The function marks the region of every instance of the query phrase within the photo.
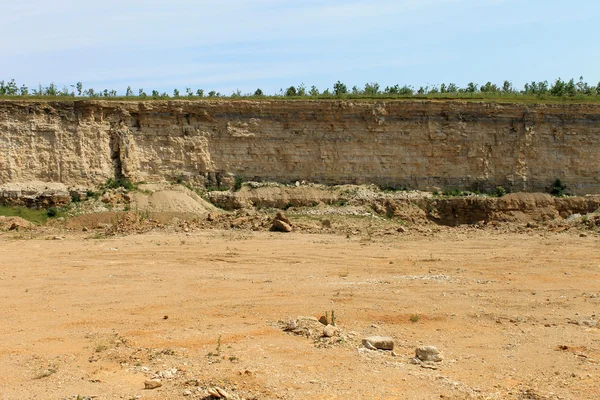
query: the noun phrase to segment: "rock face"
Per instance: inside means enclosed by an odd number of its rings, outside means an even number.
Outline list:
[[[365,183],[425,190],[452,188],[485,190],[500,185],[511,191],[544,191],[559,177],[576,194],[600,192],[600,105],[582,104],[540,105],[482,103],[461,101],[383,101],[379,102],[327,101],[216,100],[212,101],[73,101],[51,102],[1,100],[0,105],[0,183],[39,181],[88,186],[104,182],[109,178],[128,178],[133,181],[152,182],[177,179],[195,185],[222,186],[232,184],[234,175],[249,180],[268,180],[282,182],[308,181],[328,184]]]

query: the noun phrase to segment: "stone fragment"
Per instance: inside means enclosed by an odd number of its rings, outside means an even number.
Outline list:
[[[278,210],[280,211],[277,211],[276,217],[275,219],[286,223],[287,224],[291,226],[292,224],[291,222],[283,212],[284,211]]]
[[[394,342],[393,338],[389,337],[379,336],[371,336],[363,339],[362,343],[366,348],[370,348],[369,345],[376,349],[387,350],[393,350],[394,346]]]
[[[227,392],[223,389],[219,387],[208,388],[208,393],[212,396],[218,399],[230,399],[231,397],[228,392]]]
[[[332,325],[328,325],[324,327],[323,332],[323,336],[327,337],[331,337],[335,336],[338,332],[338,328]]]
[[[416,358],[422,361],[427,362],[438,362],[442,361],[443,357],[441,356],[440,352],[436,347],[432,346],[423,346],[417,348],[415,354],[416,354]]]
[[[145,389],[150,390],[158,388],[162,386],[162,383],[160,382],[161,381],[155,380],[144,381]]]
[[[319,322],[324,325],[328,325],[329,324],[328,320],[326,316],[322,316],[319,318]]]
[[[272,222],[271,231],[288,233],[292,231],[292,227],[287,223],[283,221],[276,219]]]
[[[287,331],[293,331],[297,329],[298,328],[298,324],[295,319],[291,319],[288,323],[287,327],[284,329]]]

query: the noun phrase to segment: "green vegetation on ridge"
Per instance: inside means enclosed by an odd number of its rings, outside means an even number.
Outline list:
[[[500,85],[489,82],[481,85],[471,82],[465,87],[460,87],[454,83],[422,86],[417,89],[407,85],[397,85],[382,87],[376,82],[366,83],[363,87],[354,86],[350,88],[340,81],[335,82],[332,88],[321,91],[314,85],[308,88],[303,84],[292,86],[270,95],[266,94],[259,88],[252,93],[243,93],[238,89],[228,96],[212,90],[207,93],[202,89],[193,90],[187,87],[183,93],[178,89],[174,89],[172,94],[155,90],[146,91],[142,87],[136,92],[129,86],[123,96],[115,90],[104,89],[100,91],[90,88],[85,89],[82,82],[60,89],[53,83],[47,86],[40,85],[36,88],[31,89],[24,85],[19,86],[14,79],[7,81],[0,81],[0,97],[15,98],[92,99],[100,98],[107,99],[198,99],[202,98],[215,99],[363,99],[463,99],[537,101],[600,101],[600,82],[595,85],[586,83],[581,76],[578,81],[571,79],[567,81],[558,78],[551,84],[547,81],[526,83],[522,89],[516,89],[510,81],[505,81]]]

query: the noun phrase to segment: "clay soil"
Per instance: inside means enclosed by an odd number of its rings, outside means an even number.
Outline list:
[[[208,398],[210,388],[219,386],[235,399],[599,399],[600,393],[600,250],[598,234],[581,237],[577,231],[504,233],[487,230],[450,228],[433,233],[398,234],[381,236],[210,230],[183,232],[156,231],[120,237],[100,237],[90,232],[62,233],[54,240],[55,233],[0,233],[0,399],[163,399]],[[302,316],[318,317],[334,311],[340,336],[332,338],[305,337],[282,330],[290,320]],[[444,361],[424,366],[409,363],[417,345],[434,345],[443,353]],[[361,338],[371,335],[393,336],[396,346],[395,352],[362,350]],[[148,391],[143,382],[159,378],[163,386]]]

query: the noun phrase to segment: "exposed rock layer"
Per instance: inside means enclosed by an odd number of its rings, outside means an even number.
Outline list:
[[[423,190],[453,188],[485,190],[500,185],[511,191],[545,191],[557,177],[563,180],[574,194],[600,193],[600,106],[583,104],[549,105],[504,104],[455,101],[404,101],[372,102],[335,101],[248,101],[242,100],[182,101],[78,101],[72,102],[0,101],[0,183],[35,181],[60,182],[70,185],[95,185],[108,179],[125,177],[135,181],[181,180],[196,185],[226,185],[237,175],[249,180],[267,180],[285,182],[300,180],[329,184],[366,183]]]

